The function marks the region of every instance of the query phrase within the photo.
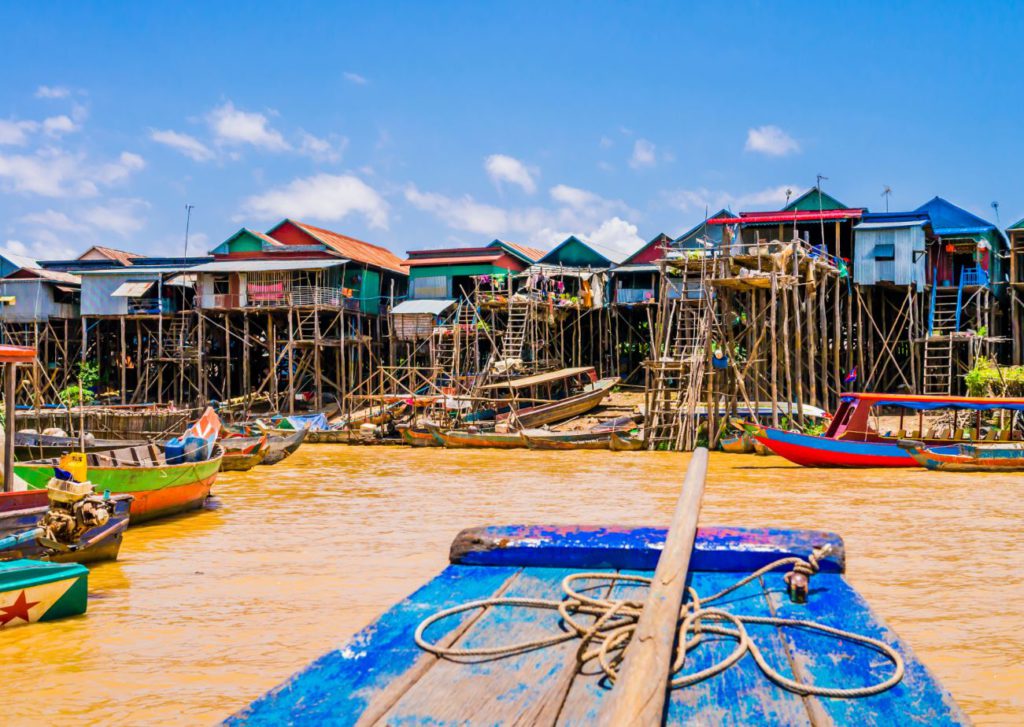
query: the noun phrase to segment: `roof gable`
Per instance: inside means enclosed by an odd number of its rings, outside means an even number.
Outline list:
[[[1020,230],[1024,229],[1024,218],[1023,218],[1014,224],[1007,228],[1007,230]]]
[[[659,233],[657,236],[633,253],[623,261],[623,265],[646,263],[652,262],[663,257],[663,250],[671,245],[673,239],[664,233]]]
[[[816,187],[812,187],[783,208],[784,211],[810,211],[844,209],[850,209],[835,198]]]
[[[936,196],[931,200],[918,208],[914,211],[927,213],[931,221],[935,234],[940,236],[983,234],[997,231],[993,224],[959,207],[940,197]]]
[[[574,236],[571,236],[547,253],[537,262],[549,265],[560,265],[568,267],[583,267],[606,268],[612,265],[611,260]]]
[[[531,247],[512,242],[499,239],[494,239],[487,247],[503,249],[528,264],[536,262],[544,256],[544,251]]]
[[[243,227],[210,252],[214,255],[227,255],[241,253],[261,252],[270,249],[279,249],[283,247],[282,243],[262,233]]]
[[[716,244],[720,244],[722,240],[722,225],[708,225],[707,220],[714,219],[731,218],[732,214],[723,208],[705,220],[701,222],[679,237],[672,241],[671,246],[678,248],[690,248],[697,247],[700,239],[706,237]]]
[[[352,261],[369,265],[405,274],[402,264],[402,260],[389,250],[342,234],[290,219],[286,219],[268,231],[267,235],[285,245],[297,245],[318,243]]]
[[[104,259],[112,261],[124,266],[131,266],[134,259],[142,258],[145,256],[132,252],[120,250],[103,246],[94,245],[81,254],[77,259],[80,260],[89,260]]]

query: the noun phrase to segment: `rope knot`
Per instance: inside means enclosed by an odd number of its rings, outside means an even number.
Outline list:
[[[830,543],[814,548],[806,561],[798,559],[794,562],[792,570],[783,577],[786,584],[789,597],[795,603],[805,603],[809,590],[810,577],[819,572],[819,562],[830,554],[832,549]]]

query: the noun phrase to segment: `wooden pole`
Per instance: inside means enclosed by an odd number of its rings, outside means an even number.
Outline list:
[[[600,724],[617,727],[630,725],[660,727],[667,694],[681,608],[704,490],[708,459],[708,449],[698,447],[692,455],[672,522],[652,580],[649,593],[635,631],[625,653],[622,669],[615,685],[608,708],[602,712]]]
[[[14,479],[13,472],[15,437],[15,401],[16,363],[7,363],[4,368],[4,406],[5,410],[4,433],[5,431],[3,482],[5,491],[10,492],[14,490]]]

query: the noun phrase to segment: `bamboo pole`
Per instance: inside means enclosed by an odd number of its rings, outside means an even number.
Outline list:
[[[10,492],[14,490],[14,482],[13,471],[15,440],[15,404],[16,370],[17,364],[10,362],[4,365],[4,412],[5,416],[4,425],[5,440],[4,444],[3,483],[5,491]]]
[[[698,448],[693,452],[670,528],[652,580],[649,593],[635,631],[625,654],[621,672],[613,690],[608,708],[602,712],[600,723],[607,726],[622,727],[633,725],[648,727],[661,726],[681,608],[704,490],[708,460],[708,449]]]

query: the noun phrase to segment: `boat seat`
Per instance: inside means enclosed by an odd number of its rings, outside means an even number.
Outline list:
[[[994,428],[990,428],[986,434],[983,441],[989,442],[994,441],[998,438],[999,434],[998,430]]]
[[[961,440],[965,438],[964,436],[965,430],[962,428],[960,428],[955,430],[952,438],[955,440]]]
[[[919,430],[915,430],[911,433],[910,438],[913,439],[919,439],[920,437],[920,432]]]
[[[907,437],[906,430],[902,429],[900,429],[897,433],[896,438],[899,439],[906,439]]]

